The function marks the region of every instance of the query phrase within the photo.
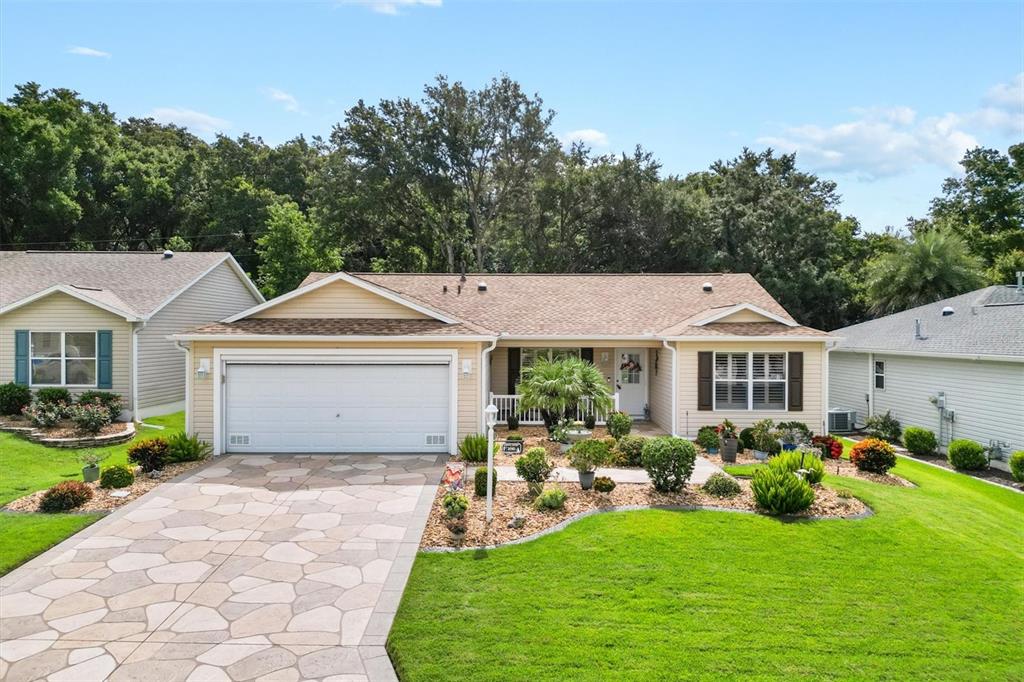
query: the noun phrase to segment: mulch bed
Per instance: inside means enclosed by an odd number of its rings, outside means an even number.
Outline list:
[[[108,436],[123,433],[129,429],[129,422],[113,422],[105,426],[96,434],[88,434],[78,429],[74,423],[69,420],[62,420],[52,427],[34,427],[35,431],[43,438],[76,438],[92,436]],[[29,428],[33,426],[30,420],[22,416],[6,416],[0,419],[0,426],[6,426],[22,428]]]
[[[93,498],[80,507],[76,508],[72,513],[84,513],[107,512],[124,505],[143,495],[162,483],[204,463],[204,460],[167,465],[154,477],[141,473],[136,468],[136,477],[133,485],[119,489],[106,489],[100,487],[99,481],[87,483],[93,490],[94,494]],[[46,490],[33,493],[15,500],[2,507],[3,511],[28,513],[37,512],[39,504]],[[111,493],[120,491],[127,492],[126,497],[112,497]]]
[[[609,494],[582,490],[577,483],[547,483],[546,489],[559,486],[569,495],[562,510],[537,511],[532,506],[525,483],[503,481],[499,483],[494,500],[494,518],[489,527],[485,520],[486,499],[476,496],[470,485],[465,492],[471,503],[464,520],[467,531],[465,537],[458,546],[452,539],[441,502],[446,490],[440,486],[421,541],[421,548],[442,547],[477,547],[501,544],[527,537],[552,527],[575,515],[597,509],[607,509],[620,506],[688,506],[757,511],[748,481],[740,480],[741,493],[731,498],[719,498],[706,494],[698,486],[688,486],[679,493],[658,493],[650,484],[620,484]],[[835,490],[822,486],[815,486],[816,499],[810,508],[795,517],[850,517],[865,513],[868,509],[864,503],[853,497],[842,498]],[[524,517],[520,528],[509,527],[509,522],[516,516]]]
[[[876,483],[900,487],[916,487],[913,483],[899,476],[890,473],[884,474],[878,474],[859,470],[849,460],[843,459],[838,460],[830,459],[824,461],[825,470],[828,474],[866,480]],[[762,464],[766,462],[754,458],[750,451],[737,452],[736,462],[723,462],[719,455],[703,455],[710,461],[718,466],[723,466],[747,464]]]
[[[513,432],[523,435],[524,445],[524,452],[535,446],[545,447],[549,460],[559,467],[570,467],[567,454],[562,453],[560,444],[549,440],[546,428],[542,426],[522,426]],[[499,451],[494,457],[494,466],[513,466],[518,456],[506,455]],[[592,438],[603,438],[609,436],[606,427],[598,424],[592,431]],[[506,427],[495,427],[495,441],[503,441],[510,430]]]

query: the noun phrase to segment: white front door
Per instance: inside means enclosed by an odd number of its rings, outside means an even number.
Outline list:
[[[647,404],[647,348],[617,348],[616,352],[615,375],[615,391],[619,393],[619,409],[628,413],[632,416],[641,418],[645,416],[644,408]]]

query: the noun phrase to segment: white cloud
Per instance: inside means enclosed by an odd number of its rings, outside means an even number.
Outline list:
[[[986,93],[985,102],[994,107],[1008,109],[1019,111],[1024,109],[1024,72],[1022,72],[1006,83],[1001,83],[994,86]]]
[[[276,88],[266,88],[266,94],[271,100],[282,104],[285,110],[291,112],[302,113],[303,111],[296,97],[286,92]]]
[[[401,10],[417,6],[438,7],[442,6],[442,0],[341,0],[341,4],[355,4],[365,6],[377,13],[394,16],[400,14]]]
[[[188,109],[171,107],[157,107],[148,115],[159,123],[171,123],[189,128],[194,132],[210,135],[231,128],[231,122],[208,114]]]
[[[103,58],[111,58],[111,53],[83,46],[71,46],[66,51],[67,53],[80,56]]]
[[[568,145],[574,142],[582,142],[593,147],[607,147],[609,143],[608,135],[602,131],[590,128],[586,128],[569,132],[562,136],[562,143]]]

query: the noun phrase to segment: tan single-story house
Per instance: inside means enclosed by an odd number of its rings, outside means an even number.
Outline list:
[[[744,274],[383,274],[379,273],[311,273],[298,289],[222,320],[171,336],[189,350],[187,427],[212,443],[216,452],[456,452],[459,438],[484,429],[483,408],[493,401],[503,418],[518,410],[516,385],[521,369],[538,358],[573,354],[592,361],[604,372],[619,408],[668,432],[692,437],[700,426],[730,419],[742,428],[762,418],[803,421],[817,432],[825,429],[829,334],[798,324],[751,276]],[[523,423],[539,422],[539,415],[524,414]]]
[[[54,386],[67,388],[74,395],[93,388],[120,393],[125,410],[121,417],[140,420],[148,416],[179,411],[185,408],[185,354],[167,335],[226,317],[265,301],[262,295],[230,254],[209,252],[140,252],[26,251],[0,253],[0,383],[17,382],[35,389]]]

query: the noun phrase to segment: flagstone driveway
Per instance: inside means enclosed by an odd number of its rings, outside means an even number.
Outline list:
[[[285,455],[279,456],[226,456],[158,488],[0,579],[0,677],[8,682],[39,679],[85,682],[92,680],[255,680],[266,681],[395,679],[384,644],[412,564],[444,464],[435,456]]]

